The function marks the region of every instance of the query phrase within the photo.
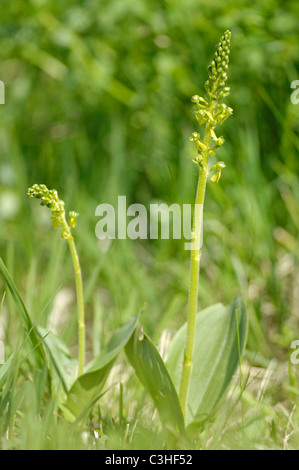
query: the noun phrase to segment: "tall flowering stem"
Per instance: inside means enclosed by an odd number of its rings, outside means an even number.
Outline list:
[[[81,270],[78,256],[73,236],[71,230],[75,228],[78,215],[76,212],[69,212],[69,217],[67,222],[63,200],[59,199],[58,194],[56,190],[49,190],[45,185],[39,184],[35,184],[30,188],[29,188],[27,193],[29,197],[39,199],[41,200],[41,205],[47,207],[51,210],[54,229],[60,229],[62,238],[67,240],[70,250],[72,258],[76,282],[76,286],[78,310],[78,325],[79,347],[79,376],[83,374],[85,361],[85,318],[84,307],[83,286]]]
[[[223,123],[232,113],[233,109],[220,102],[223,98],[229,95],[230,89],[225,86],[227,79],[227,74],[229,59],[231,31],[226,31],[220,40],[213,59],[208,69],[209,77],[205,84],[206,93],[204,97],[196,95],[192,97],[192,101],[196,106],[194,113],[197,120],[200,125],[206,124],[203,140],[198,132],[193,133],[189,140],[196,142],[197,154],[194,160],[199,169],[199,174],[195,206],[192,236],[190,279],[187,330],[187,336],[180,390],[180,400],[183,413],[186,419],[187,407],[187,401],[190,378],[192,368],[196,318],[198,299],[198,289],[200,262],[202,252],[201,239],[203,220],[203,209],[207,180],[211,173],[211,181],[217,183],[220,179],[222,170],[225,166],[224,162],[210,164],[210,157],[214,159],[216,150],[225,143],[223,137],[217,137],[215,133],[216,126]]]

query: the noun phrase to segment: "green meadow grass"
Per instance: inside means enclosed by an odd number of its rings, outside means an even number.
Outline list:
[[[197,172],[192,160],[195,148],[187,140],[195,128],[189,98],[200,91],[216,42],[225,29],[232,30],[229,105],[234,108],[234,116],[225,123],[222,133],[227,141],[217,157],[227,163],[219,185],[209,185],[204,222],[204,246],[199,287],[199,309],[220,301],[227,305],[241,291],[249,318],[249,334],[241,367],[220,410],[191,443],[180,440],[180,448],[211,449],[299,449],[299,365],[290,364],[291,342],[299,339],[298,293],[299,289],[299,196],[298,131],[299,107],[290,103],[291,81],[299,79],[298,2],[272,0],[215,2],[190,0],[186,2],[85,1],[84,8],[72,0],[60,4],[51,0],[28,2],[3,0],[3,21],[1,25],[0,78],[6,84],[6,104],[0,108],[0,253],[34,322],[46,328],[52,323],[75,356],[77,352],[77,318],[71,261],[58,233],[54,235],[44,210],[26,199],[26,189],[38,180],[58,189],[67,204],[80,213],[76,230],[76,242],[82,265],[86,301],[87,359],[98,354],[113,330],[145,307],[140,320],[163,354],[175,332],[185,322],[189,275],[189,255],[179,240],[114,241],[108,248],[95,237],[95,207],[102,202],[116,203],[118,195],[126,195],[129,203],[193,203]],[[164,438],[151,399],[140,385],[124,354],[117,361],[101,398],[87,418],[77,427],[62,419],[48,390],[46,371],[36,373],[31,349],[11,296],[0,277],[0,340],[4,338],[9,369],[5,385],[0,383],[0,449],[160,449]]]

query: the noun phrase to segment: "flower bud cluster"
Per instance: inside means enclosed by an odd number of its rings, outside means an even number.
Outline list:
[[[30,188],[28,189],[27,193],[29,197],[41,200],[41,205],[47,207],[51,210],[52,216],[53,225],[55,229],[62,229],[62,238],[67,239],[72,239],[71,229],[75,227],[77,218],[79,214],[73,211],[69,212],[69,221],[67,224],[65,214],[64,201],[59,199],[58,193],[55,189],[49,190],[46,185],[42,184],[35,184]]]

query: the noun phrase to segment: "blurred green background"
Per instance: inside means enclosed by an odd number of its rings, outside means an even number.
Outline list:
[[[298,160],[299,138],[299,106],[291,104],[291,82],[299,78],[299,3],[294,0],[227,0],[167,0],[86,0],[81,3],[69,0],[60,3],[53,0],[1,0],[0,78],[6,85],[6,104],[0,107],[0,251],[24,297],[29,310],[38,323],[46,324],[58,293],[74,286],[72,268],[65,244],[51,228],[50,214],[26,197],[27,187],[37,182],[56,188],[69,209],[80,212],[76,234],[85,283],[89,331],[88,354],[98,350],[104,334],[146,305],[142,321],[156,341],[165,329],[175,329],[185,321],[189,275],[189,256],[182,241],[115,241],[108,247],[95,238],[95,206],[104,202],[116,204],[118,195],[126,195],[129,203],[193,203],[198,170],[192,162],[195,150],[187,138],[198,128],[192,113],[191,95],[203,93],[203,85],[216,43],[227,28],[232,31],[231,59],[229,73],[230,96],[225,102],[234,109],[234,114],[220,130],[226,141],[217,156],[227,164],[219,184],[209,184],[206,198],[204,248],[200,281],[200,308],[219,301],[226,303],[241,292],[247,305],[250,325],[247,355],[254,354],[259,365],[267,365],[272,356],[287,362],[291,340],[299,339],[299,270],[298,263],[299,195]],[[21,327],[12,309],[6,318],[6,334],[13,343]],[[62,329],[66,340],[76,345],[76,319],[74,314]],[[75,312],[74,298],[68,309]],[[277,396],[284,392],[277,386]]]

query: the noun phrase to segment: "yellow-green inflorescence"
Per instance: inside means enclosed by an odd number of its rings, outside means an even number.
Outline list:
[[[213,59],[208,69],[209,77],[205,84],[206,95],[203,97],[196,95],[192,97],[192,102],[196,104],[196,108],[194,112],[196,118],[200,125],[205,124],[209,129],[209,137],[211,138],[212,144],[205,139],[201,139],[199,132],[194,132],[190,138],[190,140],[195,142],[197,147],[198,153],[193,161],[202,167],[207,166],[207,159],[209,156],[214,157],[217,149],[223,145],[224,141],[223,137],[217,137],[215,133],[215,127],[225,121],[234,112],[231,108],[220,102],[224,97],[229,96],[230,88],[226,86],[228,65],[229,61],[231,32],[226,30],[219,43],[216,47],[216,51]],[[217,171],[211,178],[212,182],[218,182],[221,176],[221,171],[225,166],[224,162],[219,162],[211,167],[210,172]]]
[[[71,229],[75,228],[78,215],[77,213],[73,211],[69,212],[69,219],[67,223],[64,205],[64,201],[60,200],[57,192],[55,189],[49,190],[46,185],[42,184],[35,184],[30,188],[28,189],[27,193],[29,197],[39,199],[41,200],[41,205],[47,207],[51,210],[52,214],[52,218],[54,229],[62,229],[62,238],[67,239],[72,239]]]

